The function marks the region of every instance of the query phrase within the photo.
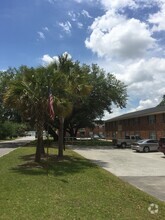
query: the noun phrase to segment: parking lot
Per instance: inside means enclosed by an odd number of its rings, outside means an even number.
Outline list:
[[[103,168],[117,176],[123,180],[129,182],[129,183],[159,199],[160,200],[165,201],[165,158],[164,154],[159,152],[145,153],[138,153],[129,149],[119,149],[115,148],[109,149],[82,149],[78,148],[73,150]]]

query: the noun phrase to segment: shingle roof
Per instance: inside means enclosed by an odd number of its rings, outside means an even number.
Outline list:
[[[143,116],[156,114],[165,113],[165,106],[157,106],[152,108],[151,108],[138,111],[127,113],[120,116],[118,116],[114,118],[108,120],[105,122],[108,122],[120,120],[132,118],[141,117]]]

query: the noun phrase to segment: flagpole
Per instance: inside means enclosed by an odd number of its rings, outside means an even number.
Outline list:
[[[49,156],[49,124],[47,120],[47,175],[48,177],[49,166],[48,162]],[[50,76],[48,72],[48,109],[50,115]]]
[[[48,177],[49,164],[48,165],[49,153],[49,137],[48,126],[50,125],[47,125],[47,175]]]
[[[50,83],[50,76],[48,72],[48,102],[49,116],[52,121],[54,121],[55,115],[53,105],[54,102],[53,97],[51,92]],[[50,124],[48,122],[47,125],[47,143],[48,141],[47,146],[47,176],[48,174],[48,161],[49,151],[50,143],[49,132],[49,128]]]

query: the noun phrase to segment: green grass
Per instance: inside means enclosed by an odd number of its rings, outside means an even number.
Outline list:
[[[5,156],[0,159],[0,219],[5,220],[58,220],[62,219],[67,220],[89,220],[132,220],[136,219],[143,220],[157,219],[161,220],[165,219],[165,203],[161,202],[145,193],[122,181],[110,173],[102,169],[80,156],[69,150],[65,150],[65,156],[63,160],[59,160],[54,156],[49,159],[49,171],[47,176],[47,167],[44,161],[39,166],[32,162],[34,156],[35,148],[33,147],[23,147],[16,150]],[[159,210],[158,214],[153,215],[148,212],[148,207],[151,203],[155,203],[159,206]],[[51,149],[51,153],[57,153],[55,149]]]

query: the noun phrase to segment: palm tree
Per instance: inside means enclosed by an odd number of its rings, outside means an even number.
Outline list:
[[[54,95],[55,105],[55,110],[57,117],[58,115],[59,123],[59,137],[58,156],[61,157],[63,156],[64,142],[63,143],[64,137],[64,124],[65,118],[69,116],[72,112],[73,107],[75,103],[81,102],[82,97],[87,95],[91,92],[91,87],[88,83],[88,74],[80,68],[80,66],[78,62],[73,62],[68,56],[68,54],[64,54],[60,56],[59,57],[58,62],[54,63],[47,67],[47,71],[51,74],[50,81],[50,86]]]
[[[23,118],[29,121],[33,121],[36,127],[37,135],[37,143],[35,159],[36,162],[40,162],[41,156],[44,152],[43,141],[43,134],[44,124],[48,122],[48,101],[49,91],[51,88],[51,92],[54,98],[54,105],[56,117],[59,119],[59,147],[58,156],[61,157],[63,156],[63,152],[64,146],[63,142],[64,138],[63,129],[64,121],[67,116],[71,114],[73,105],[77,103],[81,102],[82,97],[90,93],[91,88],[88,84],[88,74],[80,68],[79,62],[74,62],[69,58],[67,54],[63,54],[65,55],[60,56],[58,61],[46,67],[30,68],[23,66],[19,68],[16,75],[10,84],[8,89],[5,94],[4,99],[5,104],[19,111]]]
[[[18,73],[13,81],[10,83],[9,88],[6,93],[4,97],[4,100],[5,104],[9,106],[18,110],[24,119],[29,121],[33,121],[36,127],[37,135],[37,140],[38,138],[36,150],[35,159],[36,162],[40,162],[41,156],[44,152],[43,141],[43,132],[45,120],[47,112],[48,90],[48,79],[45,73],[45,68],[41,67],[35,69],[33,68],[29,68],[25,66],[23,66],[19,68]]]

